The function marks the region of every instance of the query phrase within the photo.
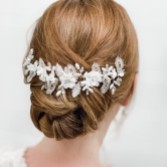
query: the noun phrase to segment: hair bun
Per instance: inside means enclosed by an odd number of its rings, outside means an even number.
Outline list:
[[[78,107],[73,111],[68,111],[70,112],[64,115],[65,116],[55,117],[49,117],[52,119],[50,119],[52,123],[52,127],[54,135],[58,140],[61,139],[65,138],[70,139],[74,138],[80,135],[85,133],[84,130],[84,121],[85,113],[83,109],[84,108]]]
[[[83,106],[79,106],[74,102],[70,101],[65,97],[56,102],[54,97],[52,98],[44,93],[39,89],[35,88],[31,88],[32,93],[31,96],[31,103],[32,101],[31,110],[31,118],[35,126],[41,131],[48,137],[52,138],[56,138],[58,140],[65,138],[70,139],[74,138],[82,134],[85,134],[86,132],[84,124],[86,116],[86,113],[82,107]]]

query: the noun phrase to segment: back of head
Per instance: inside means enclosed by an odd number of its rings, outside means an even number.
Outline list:
[[[111,0],[59,0],[51,5],[38,20],[30,43],[30,48],[34,48],[35,59],[42,58],[46,63],[49,62],[52,64],[58,63],[64,66],[68,64],[73,64],[77,62],[87,70],[90,70],[93,62],[97,63],[101,66],[105,66],[105,64],[113,65],[116,56],[119,55],[124,60],[126,73],[120,87],[116,91],[116,92],[113,96],[110,90],[106,94],[102,94],[98,88],[94,87],[93,92],[88,97],[83,91],[79,96],[74,99],[71,95],[70,90],[67,90],[66,95],[63,94],[59,97],[47,94],[41,90],[41,82],[36,76],[31,82],[31,117],[34,125],[48,137],[55,138],[58,140],[65,139],[72,139],[78,136],[84,135],[97,129],[100,121],[101,121],[108,110],[113,104],[126,98],[132,86],[133,81],[138,65],[138,51],[136,33],[127,13],[124,8],[117,3]]]

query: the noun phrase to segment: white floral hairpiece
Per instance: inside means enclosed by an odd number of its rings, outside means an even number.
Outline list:
[[[122,59],[118,56],[116,57],[115,62],[115,67],[113,66],[109,66],[107,63],[105,67],[100,68],[98,64],[93,62],[92,66],[92,70],[88,72],[89,71],[85,71],[84,67],[82,67],[77,63],[75,63],[75,66],[69,64],[63,68],[60,64],[57,63],[57,64],[53,66],[49,63],[46,65],[42,59],[40,58],[33,63],[30,61],[32,61],[34,57],[33,52],[35,51],[31,48],[29,54],[24,60],[23,65],[23,70],[25,77],[26,75],[26,80],[29,84],[33,78],[33,77],[38,76],[40,80],[44,83],[41,88],[43,91],[44,89],[47,94],[52,94],[55,90],[57,87],[57,90],[55,94],[58,98],[61,94],[65,94],[65,90],[67,89],[71,89],[72,91],[72,97],[76,97],[80,94],[81,90],[86,92],[87,96],[91,92],[92,94],[93,90],[92,87],[97,87],[102,83],[101,88],[100,86],[100,90],[104,95],[110,88],[113,96],[114,95],[116,90],[116,86],[120,86],[122,81],[122,78],[125,74],[124,63]],[[82,80],[79,81],[79,79],[82,75]]]

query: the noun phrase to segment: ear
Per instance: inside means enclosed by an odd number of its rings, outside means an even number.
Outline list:
[[[121,102],[122,105],[126,107],[130,102],[132,98],[133,93],[136,88],[138,77],[138,72],[136,72],[135,76],[131,89],[127,98]]]

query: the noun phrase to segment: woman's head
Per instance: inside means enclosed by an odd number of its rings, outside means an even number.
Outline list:
[[[88,133],[98,129],[99,122],[102,121],[109,108],[111,108],[114,104],[119,103],[127,98],[132,88],[134,79],[138,66],[138,50],[136,33],[125,9],[115,2],[111,0],[59,0],[51,5],[37,21],[29,47],[34,49],[35,59],[42,58],[46,63],[49,62],[52,64],[58,63],[63,66],[77,63],[79,64],[89,71],[93,62],[97,63],[101,66],[105,66],[106,64],[113,65],[115,61],[116,56],[120,56],[124,62],[126,72],[120,87],[118,87],[114,95],[112,95],[111,90],[104,94],[101,93],[99,88],[94,87],[93,92],[88,96],[82,91],[79,96],[75,98],[71,97],[71,93],[68,89],[65,95],[61,95],[59,98],[52,95],[48,95],[41,90],[41,81],[35,77],[31,82],[31,118],[36,127],[48,137],[55,138],[58,140],[65,139],[71,139]]]

